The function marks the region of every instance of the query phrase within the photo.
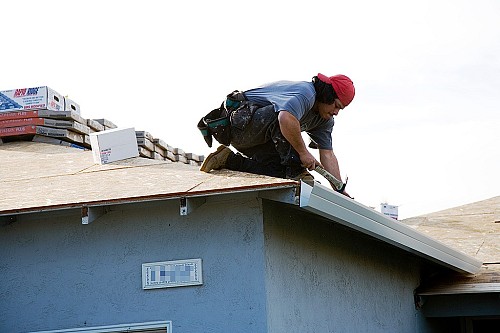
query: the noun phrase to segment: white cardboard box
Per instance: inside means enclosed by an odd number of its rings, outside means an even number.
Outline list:
[[[134,128],[124,128],[126,129],[117,128],[98,132],[90,133],[90,138],[91,146],[95,163],[102,164],[110,163],[116,161],[139,156],[138,147]]]
[[[390,205],[386,203],[381,203],[381,213],[392,218],[396,220],[398,220],[398,206],[392,205]]]
[[[22,110],[40,110],[63,111],[65,110],[65,97],[47,86],[39,86],[41,87],[23,88],[10,90],[0,91],[0,112],[6,112]]]
[[[79,104],[70,99],[66,97],[64,99],[65,101],[65,105],[64,110],[67,111],[72,111],[78,113],[76,114],[80,114],[80,108]]]

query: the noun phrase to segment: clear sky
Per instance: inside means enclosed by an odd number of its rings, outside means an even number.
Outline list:
[[[245,90],[267,82],[284,79],[308,81],[319,72],[327,75],[346,74],[353,80],[356,88],[356,98],[336,119],[333,136],[334,150],[340,162],[341,174],[349,176],[348,192],[358,201],[368,206],[378,207],[383,202],[399,206],[400,219],[427,213],[500,195],[500,92],[500,2],[496,0],[342,1],[276,1],[272,0],[236,1],[110,1],[104,0],[26,1],[2,1],[2,50],[0,76],[0,90],[46,85],[80,103],[83,118],[105,118],[120,126],[144,130],[187,152],[208,155],[216,146],[208,148],[196,127],[198,120],[221,103],[226,94],[236,89]]]

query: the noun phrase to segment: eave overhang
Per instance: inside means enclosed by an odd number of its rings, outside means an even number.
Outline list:
[[[317,183],[312,186],[301,182],[300,199],[300,207],[306,210],[388,243],[416,255],[450,268],[458,272],[474,274],[480,270],[482,262],[447,246],[403,224],[330,189]]]

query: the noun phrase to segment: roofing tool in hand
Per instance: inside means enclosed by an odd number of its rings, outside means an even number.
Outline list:
[[[313,169],[317,172],[330,182],[333,186],[336,191],[342,193],[345,189],[347,182],[348,178],[346,176],[346,182],[344,183],[340,180],[339,180],[335,177],[329,172],[322,167],[318,165]]]

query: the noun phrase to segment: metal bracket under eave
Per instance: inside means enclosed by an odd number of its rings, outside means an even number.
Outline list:
[[[86,225],[91,223],[99,218],[103,215],[107,213],[107,208],[103,206],[99,206],[93,207],[83,206],[81,210],[82,224]]]
[[[13,223],[17,222],[17,215],[7,215],[5,216],[0,216],[0,225],[9,225]]]
[[[267,190],[263,190],[259,192],[259,197],[261,198],[279,202],[298,205],[298,201],[299,199],[297,193],[297,187],[291,187],[289,188],[279,189]]]
[[[194,197],[190,198],[182,197],[180,199],[180,215],[182,216],[186,216],[203,204],[207,201],[204,197]]]

